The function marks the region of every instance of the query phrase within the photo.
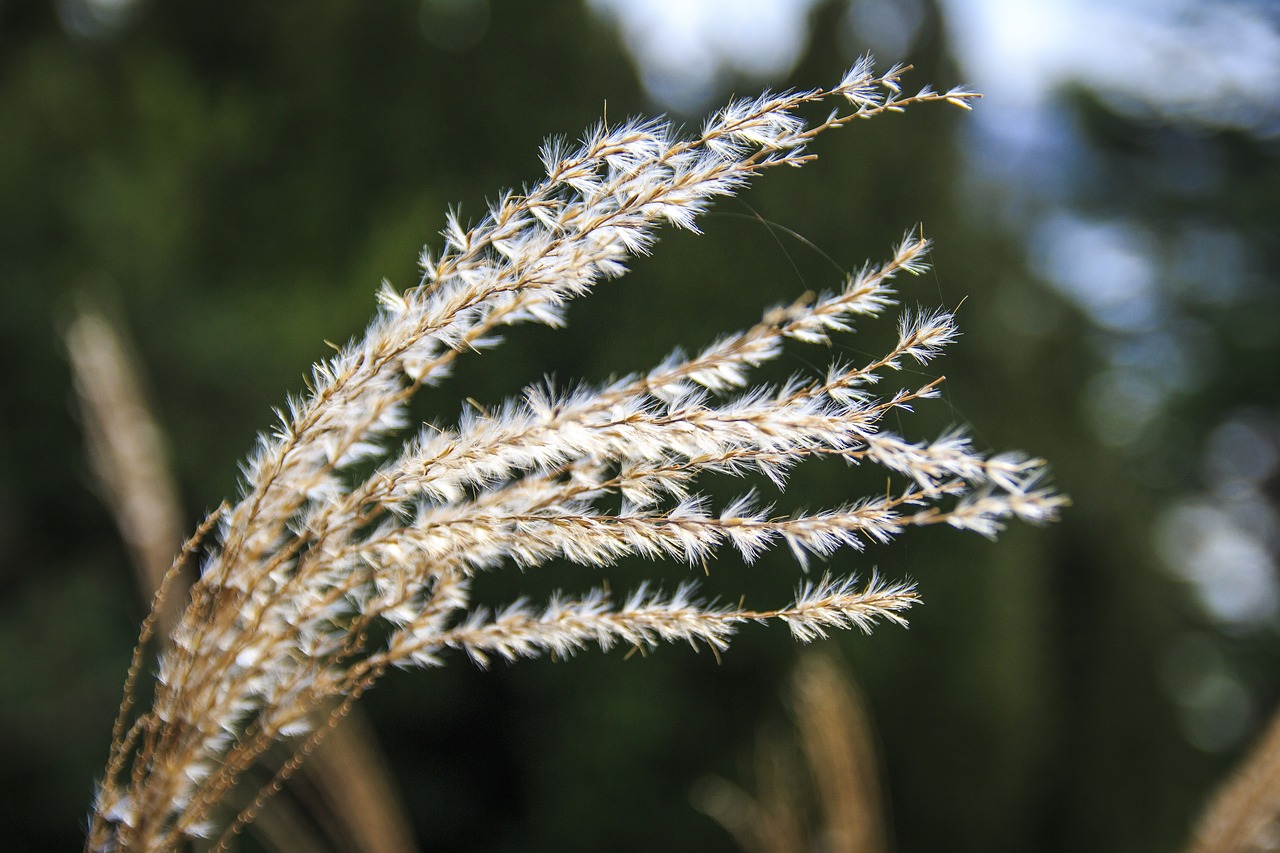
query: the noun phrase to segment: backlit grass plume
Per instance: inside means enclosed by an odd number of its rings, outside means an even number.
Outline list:
[[[480,662],[677,641],[722,651],[742,623],[781,621],[802,641],[884,620],[898,622],[917,596],[909,583],[825,575],[805,580],[792,603],[760,611],[704,603],[691,584],[667,593],[647,586],[615,599],[602,588],[537,604],[521,600],[494,611],[473,606],[470,586],[475,575],[562,559],[603,567],[632,554],[699,564],[727,546],[747,560],[784,543],[799,560],[889,540],[910,526],[945,524],[991,536],[1007,518],[1051,519],[1062,500],[1041,487],[1042,463],[1017,454],[985,456],[957,432],[932,441],[912,440],[884,429],[885,416],[935,395],[938,381],[882,393],[888,375],[933,358],[957,333],[946,311],[904,312],[893,350],[865,363],[834,362],[822,375],[794,378],[777,387],[749,387],[750,370],[779,356],[785,343],[826,344],[856,317],[882,314],[895,305],[894,279],[924,269],[927,241],[912,232],[881,265],[864,267],[832,291],[767,310],[757,325],[721,338],[692,356],[678,351],[647,373],[570,391],[538,386],[487,412],[465,414],[451,427],[428,426],[399,444],[410,396],[446,377],[457,357],[496,345],[501,327],[528,322],[561,325],[567,302],[625,271],[628,260],[650,250],[663,223],[692,231],[712,199],[736,193],[764,169],[807,164],[811,139],[839,127],[934,100],[966,106],[968,91],[902,93],[899,67],[879,75],[862,60],[835,87],[734,101],[687,137],[660,119],[595,126],[575,145],[552,140],[541,151],[545,177],[521,192],[503,192],[474,227],[449,216],[440,253],[423,252],[421,284],[401,294],[384,285],[378,314],[364,336],[315,369],[306,394],[293,400],[245,463],[243,495],[209,520],[187,549],[203,559],[190,604],[158,662],[151,706],[136,711],[133,699],[153,621],[145,624],[88,833],[88,850],[166,850],[194,836],[234,836],[346,708],[390,667],[439,666],[455,649]],[[791,467],[817,454],[882,466],[902,481],[896,490],[815,512],[783,514],[749,494],[718,507],[695,491],[699,474],[760,472],[781,487]],[[229,793],[256,759],[282,741],[295,756],[235,818],[226,812]],[[796,111],[819,101],[835,106],[824,121],[806,125]]]

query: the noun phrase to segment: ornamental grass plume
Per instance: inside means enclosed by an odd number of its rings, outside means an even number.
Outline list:
[[[428,425],[397,446],[411,395],[445,378],[459,356],[496,345],[501,327],[530,322],[562,326],[567,304],[651,249],[662,223],[692,231],[713,198],[735,194],[762,170],[808,164],[810,140],[827,131],[931,101],[965,106],[975,95],[965,90],[902,92],[900,66],[878,75],[868,56],[832,87],[732,101],[687,137],[662,119],[599,123],[576,145],[553,139],[541,149],[545,177],[520,192],[503,192],[474,227],[449,214],[441,253],[423,252],[421,283],[402,294],[383,284],[379,313],[363,336],[314,369],[305,395],[292,399],[244,465],[242,497],[212,514],[178,558],[201,560],[189,605],[158,658],[150,707],[134,701],[155,619],[144,622],[90,824],[87,850],[163,850],[206,835],[225,846],[359,697],[391,667],[436,667],[458,649],[477,662],[681,641],[719,653],[743,623],[780,621],[806,643],[835,630],[896,621],[918,599],[911,583],[827,575],[805,579],[791,604],[759,611],[701,601],[692,583],[667,593],[646,585],[616,600],[603,587],[537,604],[522,599],[494,611],[472,604],[472,579],[482,573],[539,566],[557,558],[602,567],[630,555],[673,558],[697,566],[728,545],[748,560],[785,543],[799,561],[890,540],[911,526],[946,524],[992,537],[1011,516],[1038,523],[1053,518],[1064,500],[1043,485],[1044,463],[1018,454],[984,455],[957,431],[931,441],[910,440],[884,428],[885,417],[936,395],[940,380],[880,393],[882,380],[935,357],[957,334],[949,312],[902,312],[896,346],[866,363],[833,362],[821,376],[795,377],[775,387],[748,387],[749,371],[779,357],[786,343],[826,344],[858,317],[880,315],[895,306],[894,279],[924,270],[928,241],[912,231],[885,262],[853,273],[835,290],[769,309],[758,323],[690,355],[677,351],[652,370],[594,387],[535,387],[487,412],[466,413],[451,427]],[[816,455],[881,466],[900,483],[887,492],[816,512],[781,514],[749,493],[718,508],[695,490],[699,475],[761,473],[781,487],[794,465]],[[292,756],[256,796],[232,798],[234,788],[262,753],[282,742]],[[839,105],[814,125],[797,111],[823,101]]]

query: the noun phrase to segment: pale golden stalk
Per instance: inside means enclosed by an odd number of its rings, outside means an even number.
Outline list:
[[[763,725],[753,744],[753,793],[728,780],[712,776],[701,781],[690,794],[695,806],[721,824],[745,853],[790,853],[807,850],[828,853],[881,853],[888,849],[886,821],[880,790],[874,730],[854,683],[833,659],[819,652],[806,652],[792,677],[787,695],[796,730],[789,735]],[[810,784],[806,786],[802,767],[807,769]]]
[[[147,599],[160,588],[183,536],[179,503],[164,438],[145,400],[134,358],[122,338],[104,314],[95,307],[83,302],[65,330],[64,338],[95,480],[128,548],[142,594]],[[158,624],[165,635],[176,621],[190,581],[182,576],[162,606]]]

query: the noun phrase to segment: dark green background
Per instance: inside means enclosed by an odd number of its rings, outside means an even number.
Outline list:
[[[936,270],[908,285],[907,303],[958,305],[964,337],[937,367],[949,377],[943,399],[901,425],[917,438],[971,422],[979,446],[1045,455],[1075,505],[1050,529],[1011,529],[997,545],[947,530],[915,532],[889,547],[832,558],[832,569],[915,577],[925,598],[910,625],[834,640],[867,694],[877,729],[897,850],[1177,850],[1198,808],[1280,698],[1275,626],[1219,632],[1152,552],[1152,518],[1181,493],[1194,493],[1205,436],[1230,413],[1251,405],[1275,417],[1280,341],[1275,322],[1280,186],[1276,139],[1165,120],[1128,118],[1085,90],[1063,93],[1061,108],[1075,126],[1071,161],[1053,166],[1069,190],[1046,202],[973,177],[961,111],[933,106],[846,129],[817,143],[820,163],[766,178],[704,219],[706,237],[665,233],[654,255],[571,310],[568,330],[517,329],[499,351],[464,360],[456,378],[423,401],[423,417],[449,419],[465,396],[492,403],[545,375],[593,380],[649,366],[677,344],[696,346],[752,320],[765,305],[838,282],[838,272],[881,257],[918,221],[937,242]],[[412,285],[417,249],[441,227],[448,204],[475,217],[488,196],[538,177],[537,145],[550,134],[575,135],[601,114],[653,113],[615,31],[574,2],[494,2],[483,37],[465,50],[445,50],[423,36],[421,2],[139,2],[118,29],[72,36],[49,2],[0,3],[0,673],[0,833],[7,849],[74,848],[102,761],[140,609],[124,550],[90,483],[58,328],[81,290],[105,300],[137,340],[192,523],[236,488],[237,462],[329,341],[357,335],[371,314],[378,279]],[[798,651],[784,630],[746,629],[723,660],[671,647],[645,658],[587,653],[567,662],[538,661],[481,672],[461,657],[444,670],[391,675],[366,700],[426,850],[732,850],[728,835],[689,805],[688,790],[707,772],[738,779],[757,726],[785,719],[781,688]],[[1171,304],[1195,315],[1215,354],[1204,381],[1175,395],[1142,439],[1117,448],[1096,440],[1083,413],[1106,333],[1037,278],[1023,222],[1050,205],[1138,221],[1171,244],[1188,218],[1232,231],[1250,248],[1256,288],[1202,305],[1170,291]],[[1239,737],[1215,752],[1190,745],[1160,671],[1172,648],[1188,635],[1210,643],[1250,694],[1254,716]],[[788,81],[733,80],[735,90],[833,83],[863,47],[836,38],[839,2],[818,8],[807,53]],[[711,569],[710,592],[764,606],[782,603],[801,575],[784,553],[747,569],[730,557]],[[829,506],[883,484],[870,474],[822,464],[798,473],[782,507]],[[916,84],[963,82],[932,8],[910,53]],[[492,600],[597,583],[600,572],[561,567],[489,582]],[[876,351],[892,332],[890,321],[839,341],[838,358]],[[646,576],[680,579],[682,567],[628,565],[607,574],[615,590]],[[796,348],[782,369],[821,367],[830,354]],[[1215,164],[1201,182],[1174,181],[1185,161]],[[767,230],[757,216],[800,234],[817,249]],[[1027,182],[1048,167],[1029,161]]]

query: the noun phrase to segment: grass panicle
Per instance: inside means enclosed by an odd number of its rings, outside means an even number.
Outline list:
[[[563,559],[600,567],[637,554],[700,566],[728,547],[748,561],[783,545],[801,562],[888,541],[912,526],[943,524],[992,536],[1010,519],[1048,522],[1065,500],[1043,484],[1044,463],[1019,454],[981,454],[961,432],[919,441],[886,429],[886,419],[937,395],[939,380],[910,383],[957,335],[954,317],[944,311],[903,311],[896,344],[882,356],[769,386],[750,386],[750,373],[792,346],[827,345],[861,319],[895,310],[899,280],[924,271],[929,243],[914,230],[879,265],[868,265],[827,291],[767,310],[757,323],[692,353],[676,352],[651,370],[594,387],[531,387],[509,401],[406,436],[409,397],[448,376],[457,358],[496,346],[504,328],[521,323],[564,324],[566,305],[652,249],[661,226],[697,232],[699,217],[715,199],[741,191],[761,171],[809,164],[813,139],[841,127],[933,101],[965,106],[975,95],[964,90],[903,92],[900,67],[878,74],[867,57],[832,88],[770,93],[724,106],[689,136],[661,119],[596,125],[577,143],[552,139],[540,153],[545,176],[518,192],[502,192],[474,226],[448,215],[440,250],[422,252],[420,284],[401,293],[384,284],[377,314],[365,334],[313,369],[306,393],[290,400],[243,466],[243,488],[196,551],[201,570],[187,606],[157,656],[154,696],[148,708],[126,699],[91,819],[88,850],[165,850],[202,835],[224,843],[250,820],[357,698],[392,667],[431,667],[459,652],[480,663],[676,641],[721,652],[745,622],[782,622],[802,641],[902,618],[918,597],[910,582],[826,575],[803,582],[791,603],[761,611],[704,601],[691,583],[668,593],[648,585],[617,598],[600,589],[490,609],[472,601],[476,575]],[[758,473],[782,487],[795,465],[818,455],[883,467],[894,484],[886,492],[818,511],[780,512],[749,493],[718,506],[696,488],[703,475]],[[233,792],[264,752],[284,744],[293,755],[256,797]],[[815,124],[800,115],[820,103],[830,111]]]

